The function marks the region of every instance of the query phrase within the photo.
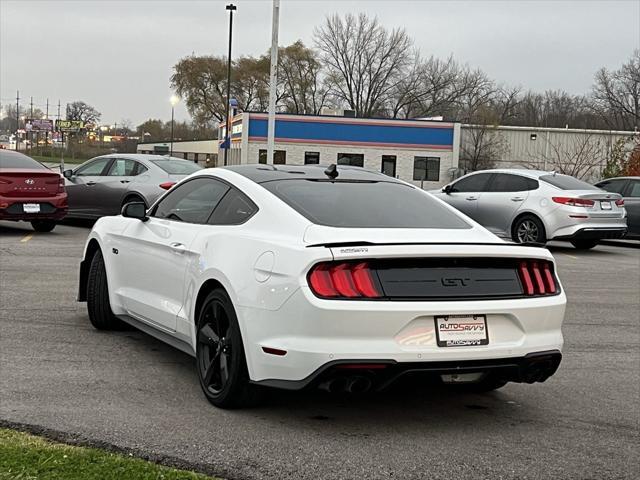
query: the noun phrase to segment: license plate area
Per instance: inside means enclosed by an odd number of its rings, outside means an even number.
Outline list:
[[[489,341],[486,316],[482,314],[472,314],[468,315],[446,315],[434,317],[437,343],[438,347],[463,347],[489,345]]]
[[[23,212],[26,213],[40,213],[40,204],[36,203],[25,203],[21,206],[23,207]]]
[[[600,204],[601,209],[604,210],[611,210],[612,208],[611,202],[609,201],[601,201]]]

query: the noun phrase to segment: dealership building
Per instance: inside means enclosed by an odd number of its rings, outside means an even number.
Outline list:
[[[458,172],[460,136],[460,124],[430,120],[370,119],[336,116],[277,114],[275,124],[275,145],[274,164],[300,165],[307,164],[332,164],[359,166],[382,172],[427,188],[433,188],[449,182]],[[243,112],[233,118],[231,133],[231,142],[227,161],[228,165],[267,163],[267,114],[261,113]],[[221,165],[225,150],[218,148],[225,136],[224,123],[220,129],[220,139],[216,141],[173,142],[173,155],[203,163],[208,154],[211,161],[217,153],[217,165]],[[169,143],[140,143],[137,149],[139,153],[168,153]]]

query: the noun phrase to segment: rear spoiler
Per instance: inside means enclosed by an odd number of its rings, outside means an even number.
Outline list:
[[[361,242],[345,242],[323,243],[308,245],[305,248],[312,248],[321,247],[328,248],[351,247],[378,246],[428,245],[462,245],[503,246],[519,246],[530,247],[545,248],[545,244],[536,242],[515,243],[509,242],[499,243],[495,242],[485,243],[472,242],[474,243],[462,242],[410,242],[388,243],[378,243],[363,241]]]

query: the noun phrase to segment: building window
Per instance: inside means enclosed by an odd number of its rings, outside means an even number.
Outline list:
[[[304,164],[319,164],[320,162],[320,153],[318,152],[305,152],[304,160]]]
[[[396,174],[396,155],[383,155],[382,157],[381,172],[387,175],[395,178]]]
[[[274,153],[274,159],[273,164],[275,165],[282,164],[286,164],[286,151],[282,150],[276,150]],[[267,163],[267,149],[259,149],[259,156],[258,163],[263,164]]]
[[[337,153],[337,165],[346,165],[362,167],[364,166],[364,154],[346,153]]]
[[[418,181],[431,181],[435,182],[439,181],[440,173],[440,157],[420,157],[416,156],[414,159],[414,167],[413,180]]]

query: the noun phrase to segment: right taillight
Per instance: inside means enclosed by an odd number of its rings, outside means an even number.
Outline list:
[[[354,263],[348,262],[323,262],[314,266],[308,274],[308,284],[315,295],[321,298],[342,299],[352,299],[379,298],[383,296],[376,280],[375,274],[369,267],[367,262]]]
[[[553,266],[551,262],[543,260],[522,260],[518,266],[518,273],[523,289],[523,293],[528,296],[534,296],[553,295],[557,293],[558,289],[557,282],[553,270]]]
[[[593,200],[580,198],[566,197],[552,197],[552,200],[556,203],[570,206],[583,207],[591,207],[595,205],[595,203]]]
[[[615,202],[616,206],[621,207],[625,206],[624,205],[624,200],[622,199],[617,199]]]

